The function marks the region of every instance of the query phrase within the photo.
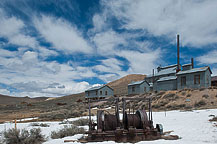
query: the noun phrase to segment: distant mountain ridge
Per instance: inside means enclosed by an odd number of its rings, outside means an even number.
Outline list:
[[[29,103],[43,101],[47,99],[49,97],[38,97],[34,98],[26,97],[17,97],[11,96],[1,95],[0,93],[0,104],[3,105],[19,104],[20,103]]]

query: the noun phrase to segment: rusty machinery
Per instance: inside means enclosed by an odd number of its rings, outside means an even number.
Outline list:
[[[87,141],[91,142],[110,141],[110,140],[118,142],[136,142],[146,140],[153,140],[160,139],[163,132],[163,128],[161,124],[157,124],[155,129],[153,123],[152,113],[151,102],[151,97],[148,98],[122,98],[122,102],[123,116],[122,121],[120,120],[119,113],[119,104],[120,100],[119,98],[109,99],[89,100],[91,99],[88,100],[89,106],[89,128],[88,135],[86,139]],[[93,102],[97,102],[100,101],[111,101],[115,102],[115,113],[111,115],[108,111],[104,110],[97,110],[97,123],[94,123],[91,119],[91,108],[90,103]],[[127,113],[126,108],[126,102],[129,101],[129,102],[134,101],[144,101],[148,102],[148,115],[145,109],[138,110],[134,112],[134,105],[132,111],[131,113],[130,111],[130,106],[129,109],[129,113]]]

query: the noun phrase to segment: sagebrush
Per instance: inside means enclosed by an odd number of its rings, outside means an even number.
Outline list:
[[[62,138],[68,136],[72,136],[76,134],[84,134],[85,132],[84,128],[80,128],[74,125],[70,125],[72,126],[64,126],[64,128],[59,130],[60,131],[52,131],[51,134],[51,138],[54,139]]]
[[[74,121],[72,121],[72,125],[73,124],[77,126],[83,126],[88,125],[89,121],[88,119],[82,118]]]
[[[41,134],[41,129],[39,128],[34,128],[29,131],[24,129],[20,130],[21,129],[16,129],[12,128],[14,129],[10,129],[5,132],[4,133],[4,143],[9,144],[41,144],[46,141],[46,140],[45,136]]]

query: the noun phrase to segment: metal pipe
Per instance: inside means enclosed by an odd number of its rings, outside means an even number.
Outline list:
[[[192,70],[194,67],[194,62],[193,58],[191,58]]]
[[[177,36],[177,63],[178,67],[177,70],[178,72],[180,70],[179,65],[180,67],[180,62],[179,57],[180,59],[180,54],[179,49],[180,51],[179,46],[179,33]]]

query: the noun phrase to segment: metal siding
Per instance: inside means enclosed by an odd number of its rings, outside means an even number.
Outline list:
[[[112,90],[108,87],[106,86],[98,90],[99,97],[104,97],[113,96],[113,90]],[[102,91],[102,95],[100,95],[100,91]],[[107,95],[105,95],[105,93],[107,90]]]
[[[177,89],[176,86],[176,80],[169,80],[167,81],[163,81],[157,82],[157,85],[153,88],[156,88],[154,89],[158,91],[165,90],[176,90]]]
[[[86,97],[88,98],[103,97],[113,96],[114,93],[113,90],[106,86],[101,88],[100,89],[91,91],[89,91],[90,95],[88,97],[88,91],[85,92]],[[100,95],[100,91],[102,91],[102,95]],[[105,95],[105,91],[107,91],[107,95]],[[96,91],[97,91],[97,95],[96,96]]]
[[[128,94],[141,94],[146,93],[144,91],[144,87],[146,87],[146,90],[147,92],[150,91],[150,87],[145,81],[144,83],[136,85],[132,85],[128,85]],[[132,92],[132,87],[134,86],[135,88],[135,92]]]
[[[205,72],[198,72],[196,73],[191,73],[179,75],[178,76],[177,80],[178,80],[177,86],[178,84],[178,89],[191,88],[195,89],[207,86],[205,84]],[[194,76],[199,74],[200,76],[200,84],[194,84]],[[186,86],[181,86],[181,78],[182,76],[186,76]]]
[[[211,74],[209,70],[208,69],[205,73],[205,87],[207,88],[211,86]]]

